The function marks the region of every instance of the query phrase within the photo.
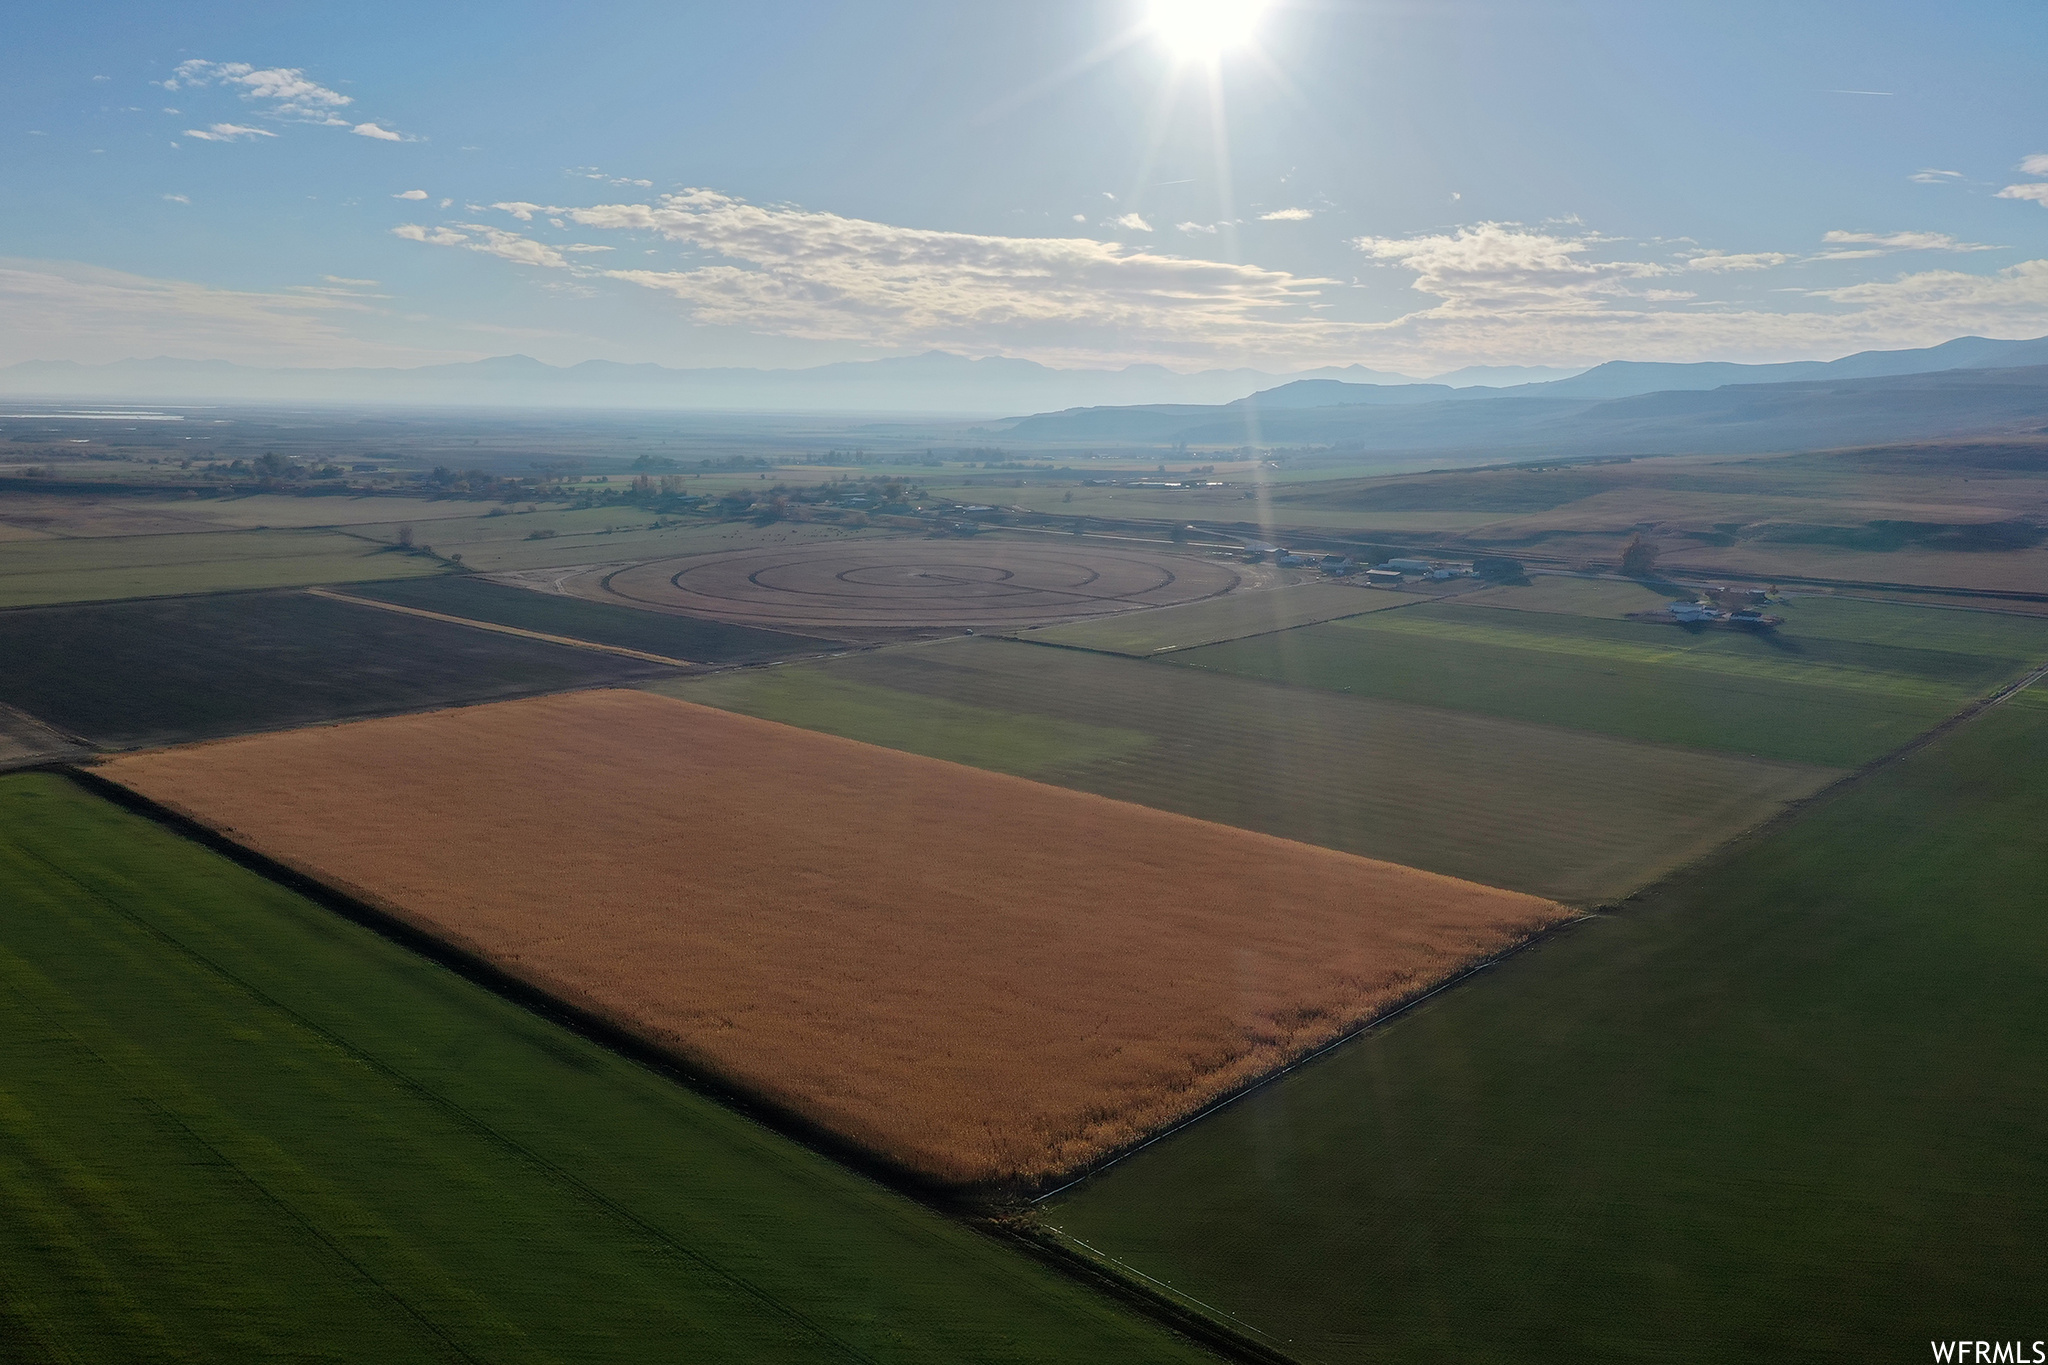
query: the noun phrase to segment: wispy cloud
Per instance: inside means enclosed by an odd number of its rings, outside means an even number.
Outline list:
[[[1924,168],[1907,177],[1914,183],[1931,184],[1951,184],[1964,178],[1961,172],[1934,168]]]
[[[226,142],[255,138],[273,138],[278,136],[275,132],[257,127],[223,122],[210,125],[208,129],[186,129],[184,135],[201,141]]]
[[[162,196],[164,201],[185,205],[189,205],[191,201],[189,197],[183,194],[167,193]]]
[[[465,223],[452,226],[427,227],[415,224],[402,224],[392,229],[393,234],[401,238],[430,245],[458,247],[491,255],[518,264],[551,268],[567,268],[569,264],[560,250],[529,238],[488,225]]]
[[[1138,212],[1128,212],[1110,220],[1110,225],[1132,231],[1151,232],[1155,230]]]
[[[427,192],[421,189],[413,189],[393,194],[392,197],[396,199],[417,201],[424,200],[429,197]]]
[[[1771,269],[1788,263],[1792,258],[1789,254],[1776,252],[1726,253],[1718,251],[1704,251],[1687,258],[1683,265],[1688,270],[1712,272],[1744,272]]]
[[[257,364],[408,364],[452,357],[415,349],[365,342],[351,335],[344,323],[369,313],[373,306],[363,301],[315,294],[257,292],[220,289],[186,281],[155,279],[73,262],[0,259],[0,309],[11,325],[0,331],[0,364],[31,358],[68,358],[89,362],[111,361],[134,355],[191,355]]]
[[[1208,235],[1216,235],[1219,231],[1219,225],[1213,224],[1203,224],[1191,221],[1176,224],[1176,230],[1184,233]]]
[[[1601,243],[1593,236],[1565,237],[1507,222],[1485,222],[1448,233],[1405,238],[1363,237],[1353,240],[1354,247],[1376,261],[1395,264],[1417,273],[1412,288],[1444,299],[1441,308],[1455,312],[1579,310],[1600,307],[1602,299],[1638,292],[1636,281],[1671,274],[1672,267],[1645,261],[1592,259],[1592,254]]]
[[[1823,243],[1832,246],[1866,247],[1871,249],[1822,253],[1821,259],[1847,259],[1872,256],[1895,251],[1928,251],[1969,252],[2004,249],[1996,245],[1965,242],[1945,233],[1904,231],[1888,233],[1855,232],[1835,230],[1823,234]]]
[[[2036,202],[2048,208],[2048,183],[2010,184],[1998,192],[1996,198]],[[2018,168],[2024,175],[2048,175],[2048,153],[2035,153],[2022,158]]]
[[[259,68],[247,63],[189,59],[178,64],[172,76],[159,84],[166,90],[217,87],[234,90],[243,100],[256,104],[261,114],[282,121],[346,128],[359,135],[385,141],[415,140],[373,122],[354,123],[340,112],[355,103],[354,98],[310,79],[301,68]],[[208,140],[204,133],[187,133]]]
[[[1259,221],[1278,222],[1306,221],[1314,218],[1314,211],[1306,208],[1292,207],[1273,210],[1259,215]]]

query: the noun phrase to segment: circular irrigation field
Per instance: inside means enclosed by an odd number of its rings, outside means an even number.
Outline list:
[[[1229,592],[1241,579],[1231,563],[1165,551],[995,540],[903,540],[858,541],[755,549],[634,565],[603,576],[589,595],[732,622],[773,627],[864,627],[1021,626],[1200,600]]]

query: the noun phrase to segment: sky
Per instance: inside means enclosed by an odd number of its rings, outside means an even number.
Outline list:
[[[516,353],[563,365],[593,359],[684,366],[797,366],[942,350],[1072,367],[1293,368],[1354,363],[1423,377],[1467,365],[1581,366],[1611,359],[1778,361],[2048,329],[2048,4],[2024,3],[1407,0],[1047,0],[433,5],[90,5],[31,4],[9,15],[10,74],[0,100],[0,362],[166,355],[276,366],[421,365]],[[1221,50],[1189,38],[1190,7],[1221,7]]]

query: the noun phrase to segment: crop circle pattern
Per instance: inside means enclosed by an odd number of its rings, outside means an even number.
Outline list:
[[[640,605],[746,624],[797,627],[863,626],[870,627],[1015,626],[1106,615],[1131,609],[1195,601],[1229,592],[1241,579],[1230,563],[1166,551],[1004,541],[885,540],[754,549],[635,565],[604,576],[596,593]]]

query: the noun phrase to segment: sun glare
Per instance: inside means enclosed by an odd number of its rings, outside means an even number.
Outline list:
[[[1154,34],[1182,61],[1212,61],[1248,42],[1272,0],[1150,0],[1149,23]]]

